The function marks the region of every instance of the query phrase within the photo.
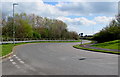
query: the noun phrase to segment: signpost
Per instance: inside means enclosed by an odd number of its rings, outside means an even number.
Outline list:
[[[81,44],[82,46],[82,41],[83,33],[78,34],[80,35],[81,39]]]

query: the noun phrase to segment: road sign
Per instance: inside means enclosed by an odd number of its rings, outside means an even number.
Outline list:
[[[80,33],[80,36],[83,36],[83,33]]]
[[[78,34],[81,36],[81,45],[82,43],[82,39],[83,33]]]

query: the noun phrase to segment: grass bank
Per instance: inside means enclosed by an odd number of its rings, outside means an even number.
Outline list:
[[[116,41],[112,41],[98,44],[93,45],[91,46],[104,48],[110,49],[108,48],[113,49],[118,49],[119,47],[118,48],[119,40],[114,40]],[[120,54],[120,52],[110,51],[105,50],[93,49],[89,48],[81,47],[81,44],[77,44],[79,45],[74,45],[73,47],[78,49],[82,49],[92,51],[98,52],[109,53],[116,54]],[[91,44],[89,43],[84,43],[86,44],[82,44],[82,45]],[[107,45],[105,47],[101,45]],[[113,46],[113,47],[112,48],[112,46]]]
[[[120,41],[120,40],[113,40],[115,41],[111,41],[102,43],[91,45],[94,47],[104,48],[109,49],[120,49],[119,47]]]
[[[19,45],[33,43],[64,43],[77,42],[81,42],[78,40],[74,41],[43,41],[35,42],[31,42],[19,43],[14,44],[16,45],[10,44],[6,44],[0,45],[1,49],[2,47],[2,52],[0,52],[0,56],[4,56],[12,52],[13,47]]]

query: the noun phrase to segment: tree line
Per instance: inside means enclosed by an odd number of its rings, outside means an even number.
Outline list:
[[[5,38],[12,38],[13,36],[13,29],[15,33],[15,38],[26,38],[41,39],[65,39],[63,40],[69,39],[73,39],[77,40],[79,37],[79,36],[76,32],[72,31],[68,31],[67,26],[67,24],[60,20],[55,19],[51,19],[44,17],[38,16],[34,14],[30,14],[28,15],[25,13],[20,13],[22,14],[17,14],[13,17],[15,18],[8,16],[10,17],[5,18],[7,19],[2,19],[2,36]]]
[[[119,40],[120,38],[120,14],[116,16],[115,19],[112,20],[107,27],[103,28],[100,32],[96,33],[93,37],[93,40],[95,40],[99,42],[103,42],[115,40]]]

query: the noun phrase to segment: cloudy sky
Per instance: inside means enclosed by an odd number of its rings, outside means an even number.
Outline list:
[[[53,19],[58,19],[64,21],[68,26],[68,30],[72,31],[76,31],[78,33],[84,33],[85,35],[88,34],[93,34],[97,32],[103,28],[103,27],[107,26],[112,19],[114,19],[115,15],[117,15],[118,11],[118,3],[116,2],[93,2],[95,1],[90,2],[84,1],[85,2],[80,1],[76,2],[69,1],[63,2],[64,1],[57,2],[49,1],[51,2],[45,1],[40,1],[40,0],[35,2],[32,0],[30,1],[32,2],[16,2],[20,5],[16,6],[15,7],[15,13],[19,13],[24,12],[28,14],[35,13],[35,14],[43,17],[47,17]],[[2,13],[6,15],[12,15],[12,6],[13,2],[2,2]]]

